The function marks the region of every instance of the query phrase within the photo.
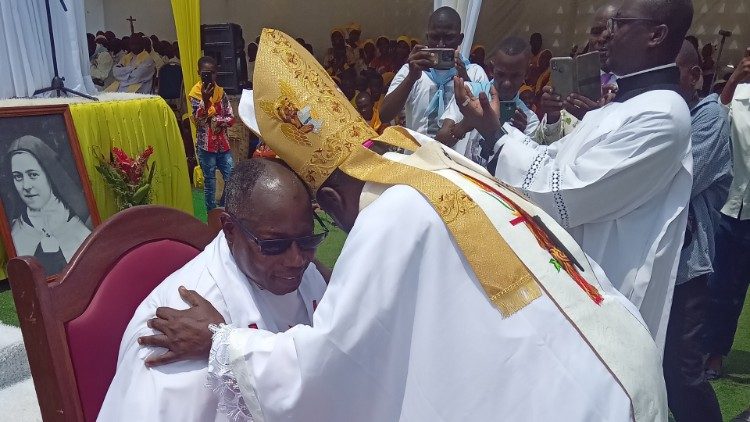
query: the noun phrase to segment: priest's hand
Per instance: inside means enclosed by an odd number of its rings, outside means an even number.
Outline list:
[[[525,112],[517,108],[514,115],[511,119],[510,123],[514,127],[523,133],[525,133],[528,123],[528,118]]]
[[[139,345],[159,347],[169,349],[163,355],[149,357],[145,362],[146,366],[153,367],[174,362],[195,359],[207,361],[212,343],[212,333],[208,326],[212,324],[221,324],[225,322],[223,316],[215,309],[211,303],[194,291],[190,291],[183,287],[179,287],[180,296],[191,306],[186,310],[177,310],[165,307],[157,308],[156,317],[148,321],[148,326],[163,333],[150,336],[143,336],[138,339]]]
[[[585,114],[590,111],[600,107],[599,103],[588,98],[580,94],[572,93],[565,99],[565,109],[580,121],[584,118]]]
[[[409,69],[408,78],[415,83],[421,76],[422,72],[429,69],[434,66],[436,58],[435,54],[425,51],[421,51],[426,48],[426,46],[420,45],[415,45],[409,55],[407,62],[409,65]]]
[[[489,98],[484,92],[480,93],[478,97],[474,97],[469,87],[465,85],[463,79],[459,77],[454,77],[454,84],[455,100],[458,107],[463,116],[463,125],[476,129],[485,140],[490,140],[494,143],[491,139],[501,127],[500,118],[500,104],[498,95],[494,85],[492,85]]]
[[[561,117],[561,112],[565,105],[561,96],[555,93],[553,87],[549,86],[545,86],[543,89],[543,93],[541,96],[540,103],[541,113],[547,115],[547,123],[552,124],[557,123]]]

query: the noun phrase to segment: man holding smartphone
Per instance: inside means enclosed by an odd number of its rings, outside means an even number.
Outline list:
[[[529,136],[535,132],[539,124],[539,120],[535,113],[529,109],[520,98],[519,91],[524,82],[532,55],[529,43],[518,37],[512,36],[503,40],[496,49],[490,60],[490,64],[493,70],[493,78],[492,83],[483,84],[469,83],[477,94],[483,90],[486,94],[493,85],[498,94],[500,102],[500,119],[501,125],[507,123]],[[481,150],[480,135],[468,121],[464,121],[455,98],[449,105],[442,117],[442,126],[436,138],[440,142],[450,147],[481,165],[485,165],[488,157],[482,157]]]
[[[607,65],[607,51],[605,46],[607,33],[607,21],[617,13],[617,5],[612,1],[600,7],[595,13],[593,22],[589,32],[589,45],[591,53],[595,51],[600,52],[601,65],[602,98],[598,101],[594,101],[581,94],[575,92],[564,98],[556,93],[553,86],[544,87],[540,102],[542,114],[542,121],[532,138],[540,144],[547,145],[557,141],[572,132],[585,114],[606,104],[613,99],[617,89],[616,77],[609,69]]]
[[[515,128],[499,124],[500,104],[496,90],[476,96],[456,77],[456,101],[464,118],[481,133],[483,148],[493,150],[488,168],[497,178],[519,189],[560,223],[604,271],[614,286],[638,307],[658,346],[664,347],[681,247],[684,240],[692,185],[691,120],[690,111],[679,91],[680,72],[675,62],[693,18],[692,0],[623,0],[614,16],[608,20],[606,33],[607,65],[618,77],[618,93],[614,100],[602,108],[588,112],[574,132],[549,146],[541,146]]]
[[[452,78],[457,75],[468,80],[478,82],[488,82],[487,76],[481,66],[464,62],[456,50],[462,43],[464,36],[461,32],[461,18],[455,10],[449,7],[441,7],[434,11],[429,19],[426,37],[428,46],[418,45],[414,46],[405,65],[396,74],[380,107],[380,119],[386,123],[392,121],[402,109],[405,111],[407,128],[434,138],[439,130],[439,119],[454,96]],[[440,51],[425,51],[426,48],[433,49],[437,48],[454,50],[454,67],[447,69],[443,69]]]
[[[232,108],[224,91],[216,82],[217,66],[215,59],[205,55],[198,60],[199,75],[201,79],[192,89],[189,96],[192,108],[192,118],[196,125],[197,138],[196,143],[196,153],[198,161],[204,176],[204,188],[206,208],[208,212],[216,207],[215,193],[216,185],[216,169],[220,171],[224,180],[228,180],[232,170],[233,164],[227,132],[227,128],[234,124],[234,117]],[[223,205],[223,194],[219,206]]]

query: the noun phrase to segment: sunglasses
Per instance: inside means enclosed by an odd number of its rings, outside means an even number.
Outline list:
[[[229,214],[234,223],[240,228],[243,233],[259,247],[261,254],[266,255],[279,255],[285,252],[291,247],[292,243],[296,243],[301,250],[310,251],[314,251],[323,241],[329,233],[329,230],[317,213],[313,213],[314,217],[322,227],[324,232],[307,236],[292,238],[270,239],[260,239],[256,236],[240,222],[240,220],[233,215]]]
[[[655,19],[648,18],[630,17],[614,17],[607,20],[607,29],[611,34],[617,31],[621,23],[636,22],[646,22],[659,23],[659,21]]]

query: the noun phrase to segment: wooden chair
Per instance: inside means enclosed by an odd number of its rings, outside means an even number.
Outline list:
[[[94,230],[56,280],[48,283],[42,268],[33,257],[12,258],[8,266],[9,277],[42,415],[45,421],[95,421],[115,371],[120,342],[126,327],[138,305],[161,281],[195,257],[215,236],[217,232],[188,214],[169,208],[157,206],[144,206],[129,209],[118,214]]]

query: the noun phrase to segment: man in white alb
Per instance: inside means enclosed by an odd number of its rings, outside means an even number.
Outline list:
[[[609,68],[618,75],[619,90],[613,102],[586,115],[574,132],[549,146],[540,145],[507,124],[501,127],[498,122],[499,105],[497,100],[481,93],[477,100],[465,89],[456,93],[456,100],[470,126],[476,127],[484,139],[482,153],[489,159],[488,170],[500,179],[516,187],[558,221],[603,269],[615,287],[638,307],[658,346],[663,349],[681,247],[683,243],[692,184],[691,118],[688,106],[678,93],[679,71],[674,62],[692,20],[693,11],[691,0],[625,0],[608,23],[606,48]],[[455,86],[464,87],[458,77]]]
[[[117,370],[98,416],[99,421],[226,421],[240,421],[247,412],[245,403],[238,405],[228,397],[231,391],[220,374],[212,378],[207,387],[208,362],[195,360],[174,363],[158,367],[145,366],[143,362],[151,356],[160,355],[159,348],[139,345],[136,340],[141,336],[155,333],[149,321],[155,314],[165,316],[158,308],[165,306],[183,309],[189,305],[181,298],[186,292],[178,292],[178,286],[198,292],[209,300],[235,326],[260,328],[272,332],[282,332],[298,324],[311,324],[313,312],[322,298],[326,285],[312,261],[317,246],[324,238],[323,234],[313,235],[313,215],[309,195],[301,181],[288,169],[277,162],[261,159],[242,161],[234,170],[226,188],[226,214],[222,217],[223,230],[203,252],[160,284],[137,309],[124,334],[118,358]]]

